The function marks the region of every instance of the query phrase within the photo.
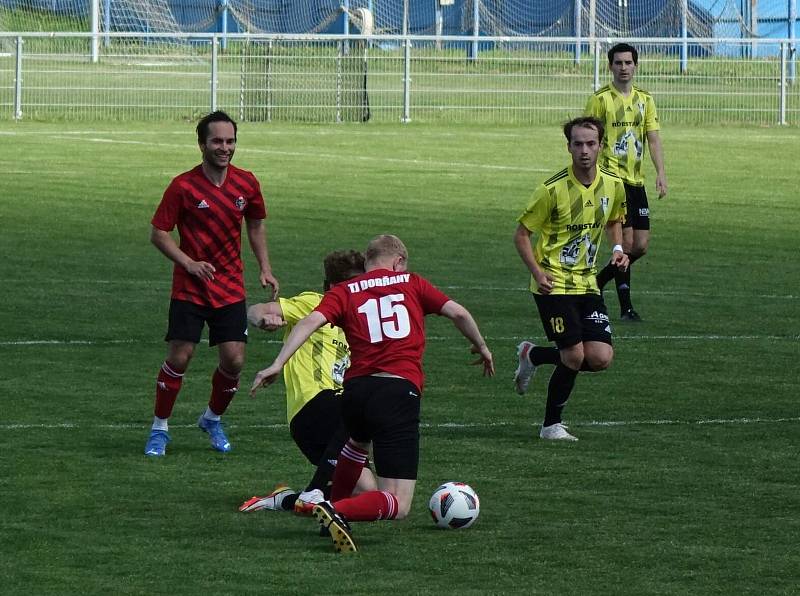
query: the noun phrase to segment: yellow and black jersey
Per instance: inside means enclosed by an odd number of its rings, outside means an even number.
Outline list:
[[[300,409],[320,392],[326,389],[338,390],[342,388],[344,373],[349,365],[349,348],[343,332],[340,328],[326,324],[313,333],[310,337],[287,362],[283,370],[287,396],[287,420],[290,422]],[[320,303],[322,295],[315,292],[305,292],[291,298],[279,298],[278,301],[287,325],[285,329],[284,341],[296,323],[312,312]]]
[[[599,164],[617,175],[630,185],[643,186],[642,161],[645,151],[648,132],[660,129],[655,103],[651,95],[646,91],[634,86],[628,96],[624,96],[610,83],[601,88],[589,98],[585,111],[586,115],[595,117],[603,122],[605,129],[604,145]]]
[[[622,221],[625,213],[625,189],[621,178],[600,167],[592,184],[587,187],[576,179],[570,166],[554,175],[537,188],[525,211],[518,217],[518,222],[531,232],[539,233],[534,248],[534,257],[541,268],[553,278],[553,294],[599,294],[595,278],[598,250],[608,221]],[[530,286],[532,293],[539,293],[538,286],[532,276]]]

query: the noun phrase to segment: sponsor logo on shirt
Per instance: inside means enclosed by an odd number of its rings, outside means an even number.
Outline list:
[[[589,229],[595,229],[601,226],[601,222],[596,222],[592,223],[572,224],[566,225],[566,230],[572,232],[584,230]]]
[[[209,204],[203,199],[197,204],[197,208],[200,209],[206,209],[210,208]]]

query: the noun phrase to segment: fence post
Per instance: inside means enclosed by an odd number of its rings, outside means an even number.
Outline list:
[[[15,79],[14,84],[15,89],[14,96],[14,119],[19,120],[22,118],[22,70],[23,40],[21,36],[16,37]]]
[[[469,58],[476,61],[478,57],[479,47],[480,23],[480,0],[472,0],[473,4],[473,29],[472,33],[473,37]]]
[[[273,39],[268,42],[268,52],[266,70],[266,81],[265,85],[266,89],[266,98],[267,122],[271,122],[272,108],[272,88],[271,84],[272,66]]]
[[[599,41],[594,41],[594,73],[593,88],[595,92],[600,88],[600,68],[601,50]]]
[[[218,35],[214,34],[212,37],[211,72],[210,90],[211,98],[210,96],[211,111],[213,112],[217,110],[217,87],[218,83],[217,79],[218,75],[218,48],[219,42]]]
[[[91,0],[91,13],[90,17],[91,25],[91,33],[92,33],[90,42],[91,48],[91,62],[96,64],[99,60],[99,0]]]
[[[580,64],[582,43],[582,25],[581,21],[582,13],[582,0],[574,0],[574,34],[576,38],[574,52],[574,64],[576,65]]]
[[[680,72],[683,74],[687,73],[688,67],[688,0],[681,0],[681,36],[682,42],[680,54]]]
[[[337,54],[335,63],[336,67],[336,88],[335,92],[336,110],[335,120],[337,124],[342,122],[342,55],[344,51],[344,40],[337,43]]]
[[[783,41],[780,45],[780,79],[779,116],[778,123],[781,125],[786,125],[786,91],[787,83],[786,79],[787,63],[787,44]]]
[[[411,48],[411,42],[409,38],[404,38],[404,77],[403,82],[404,86],[403,95],[403,115],[401,119],[402,124],[410,122],[410,85],[411,81],[410,72]]]
[[[788,13],[789,21],[787,34],[791,41],[795,39],[795,26],[797,19],[797,0],[789,0]],[[794,84],[796,79],[796,61],[795,57],[796,47],[794,43],[790,42],[788,49],[788,55],[789,83]]]

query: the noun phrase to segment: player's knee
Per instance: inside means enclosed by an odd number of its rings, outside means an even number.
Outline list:
[[[194,344],[188,343],[175,343],[170,345],[166,359],[167,362],[173,369],[186,371],[194,353]]]
[[[239,376],[244,366],[245,358],[244,353],[239,354],[228,354],[220,356],[219,367],[229,376],[234,377]]]
[[[563,365],[574,370],[579,370],[581,367],[584,360],[584,354],[583,350],[560,350],[560,360]]]
[[[593,372],[601,371],[609,368],[613,360],[613,351],[610,350],[588,354],[586,356],[586,363]]]

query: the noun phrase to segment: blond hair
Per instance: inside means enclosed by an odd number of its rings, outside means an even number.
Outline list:
[[[396,236],[389,234],[385,234],[374,237],[369,243],[365,255],[366,261],[370,263],[385,257],[389,257],[397,255],[407,259],[408,255],[407,250],[403,242]]]

